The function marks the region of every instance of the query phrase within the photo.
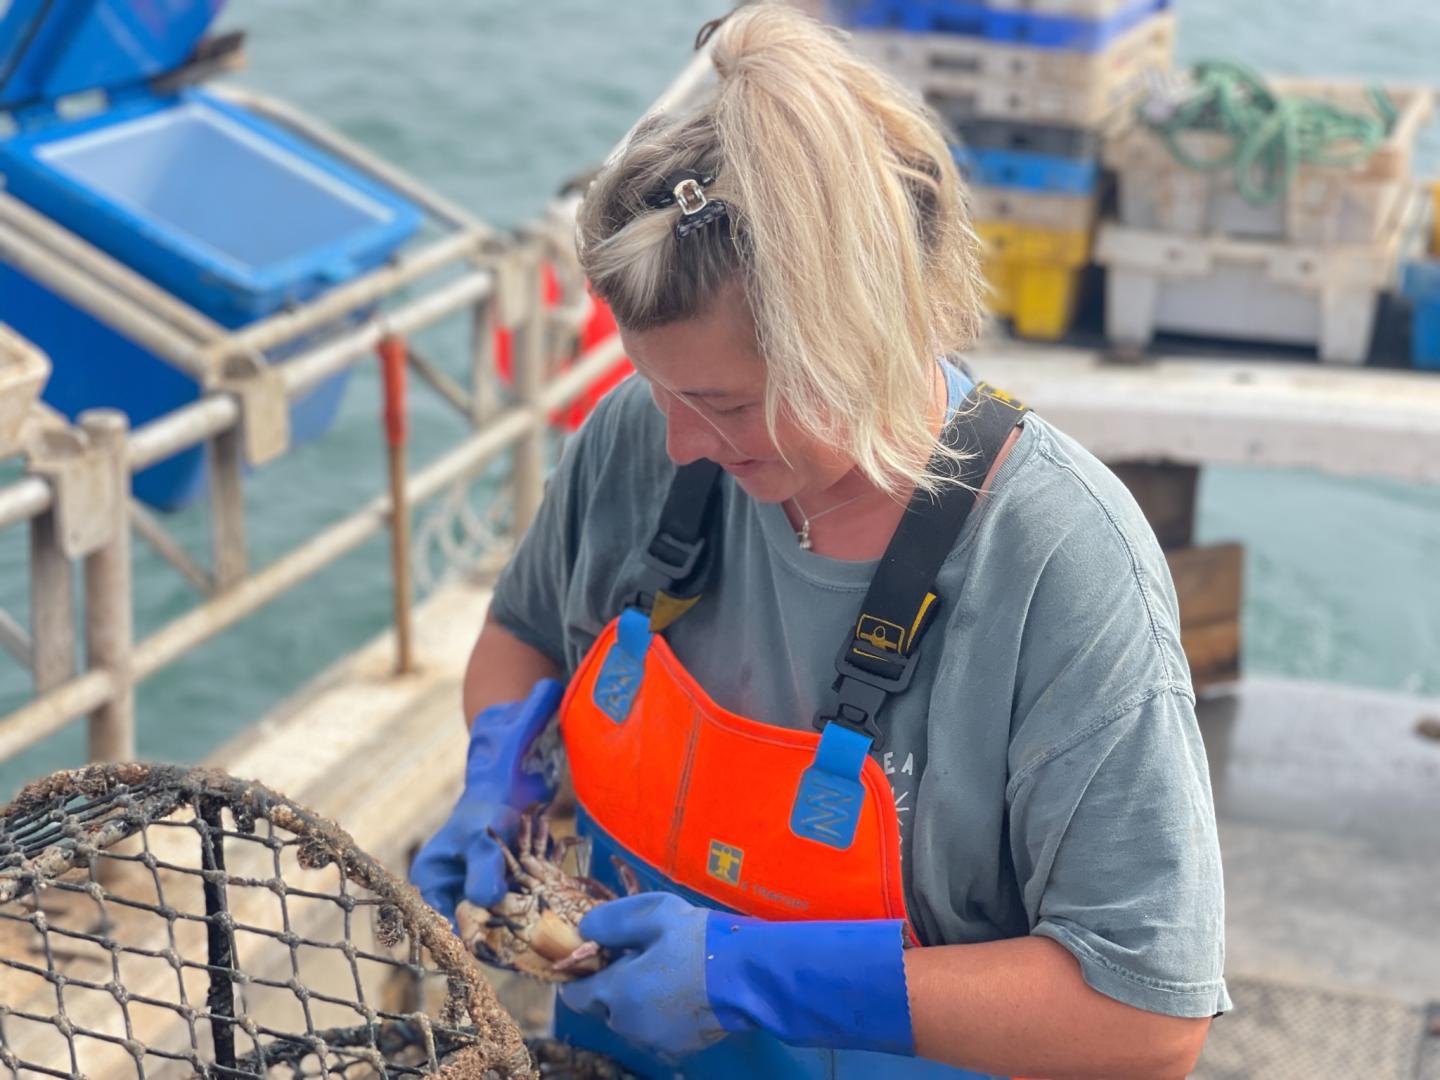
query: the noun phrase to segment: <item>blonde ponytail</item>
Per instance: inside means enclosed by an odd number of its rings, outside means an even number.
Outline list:
[[[969,347],[979,334],[982,316],[976,237],[966,218],[961,181],[933,115],[895,83],[849,50],[838,33],[779,3],[755,3],[738,9],[714,30],[712,58],[721,80],[713,95],[685,116],[647,116],[595,180],[581,207],[577,238],[582,264],[596,292],[611,304],[622,328],[640,330],[697,316],[720,288],[739,281],[755,317],[758,346],[767,366],[766,417],[772,433],[781,410],[810,435],[845,449],[872,483],[897,493],[915,485],[932,490],[942,482],[925,468],[938,447],[929,421],[936,354]],[[711,226],[678,241],[673,232],[679,209],[651,210],[644,201],[667,174],[682,167],[716,175],[705,194],[729,207],[728,226]]]

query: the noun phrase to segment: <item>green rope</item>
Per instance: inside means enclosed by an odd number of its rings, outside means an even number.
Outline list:
[[[1288,191],[1300,162],[1339,166],[1365,161],[1386,140],[1397,118],[1397,107],[1379,87],[1370,87],[1368,95],[1376,116],[1341,108],[1325,100],[1273,93],[1259,76],[1241,65],[1222,61],[1198,63],[1192,72],[1193,92],[1166,117],[1158,120],[1142,105],[1141,120],[1162,137],[1172,156],[1187,167],[1205,172],[1233,168],[1239,193],[1256,206],[1274,202]],[[1192,130],[1216,131],[1230,136],[1231,147],[1218,157],[1204,158],[1188,151],[1179,143],[1182,133]]]

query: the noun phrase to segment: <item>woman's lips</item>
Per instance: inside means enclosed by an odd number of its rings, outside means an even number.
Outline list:
[[[734,463],[722,463],[720,467],[733,476],[741,477],[749,475],[756,471],[763,466],[764,462],[756,459],[746,459],[746,460]]]

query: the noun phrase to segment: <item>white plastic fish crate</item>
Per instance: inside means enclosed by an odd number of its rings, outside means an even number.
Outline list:
[[[1071,87],[1089,85],[1117,69],[1130,70],[1137,65],[1167,67],[1173,55],[1176,23],[1174,13],[1162,12],[1139,23],[1106,49],[1088,53],[998,43],[988,39],[963,35],[857,30],[852,33],[852,47],[919,92],[952,90],[959,85],[968,89],[973,79],[1037,80]],[[1051,13],[1048,8],[1036,12]]]
[[[988,0],[988,6],[997,9],[1050,16],[1066,16],[1090,19],[1103,19],[1111,16],[1130,4],[1132,0]]]
[[[1090,230],[1095,222],[1100,198],[1099,191],[1081,195],[1042,192],[1006,187],[967,185],[967,195],[971,218],[978,222],[1007,221],[1063,232],[1081,232]]]
[[[1101,160],[1118,175],[1118,219],[1127,226],[1186,234],[1284,239],[1305,244],[1363,244],[1377,239],[1408,191],[1416,135],[1432,114],[1433,96],[1427,88],[1385,88],[1399,113],[1389,137],[1367,160],[1346,166],[1300,163],[1287,192],[1271,204],[1255,206],[1240,196],[1232,169],[1207,172],[1191,169],[1175,159],[1161,137],[1139,123],[1106,136]],[[1353,110],[1371,111],[1367,84],[1326,82],[1289,78],[1268,78],[1267,82],[1275,92],[1312,95]],[[1221,157],[1231,145],[1225,135],[1194,130],[1179,137],[1182,147],[1201,159]]]
[[[1396,279],[1398,250],[1411,215],[1396,214],[1383,237],[1367,245],[1322,246],[1216,236],[1195,237],[1106,223],[1099,230],[1093,260],[1107,268],[1106,334],[1113,343],[1144,347],[1161,331],[1220,338],[1315,346],[1322,361],[1358,364],[1368,356],[1378,297]]]
[[[0,322],[0,459],[18,450],[22,429],[49,376],[51,366],[44,354],[5,325]]]
[[[1131,106],[1144,91],[1146,71],[1170,67],[1173,55],[1176,17],[1167,11],[1146,20],[1105,51],[1089,54],[1004,45],[961,35],[856,32],[853,39],[857,50],[870,57],[957,124],[978,118],[1090,127],[1099,125]]]

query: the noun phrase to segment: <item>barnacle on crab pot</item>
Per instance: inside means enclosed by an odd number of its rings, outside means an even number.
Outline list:
[[[537,807],[521,815],[514,851],[497,834],[490,833],[500,845],[507,864],[509,891],[495,904],[485,909],[463,901],[456,909],[456,920],[463,942],[481,961],[556,983],[595,973],[610,959],[597,945],[582,938],[577,927],[584,914],[596,905],[615,898],[615,894],[594,879],[565,871],[564,862],[577,841],[557,841],[551,834],[545,809]]]

